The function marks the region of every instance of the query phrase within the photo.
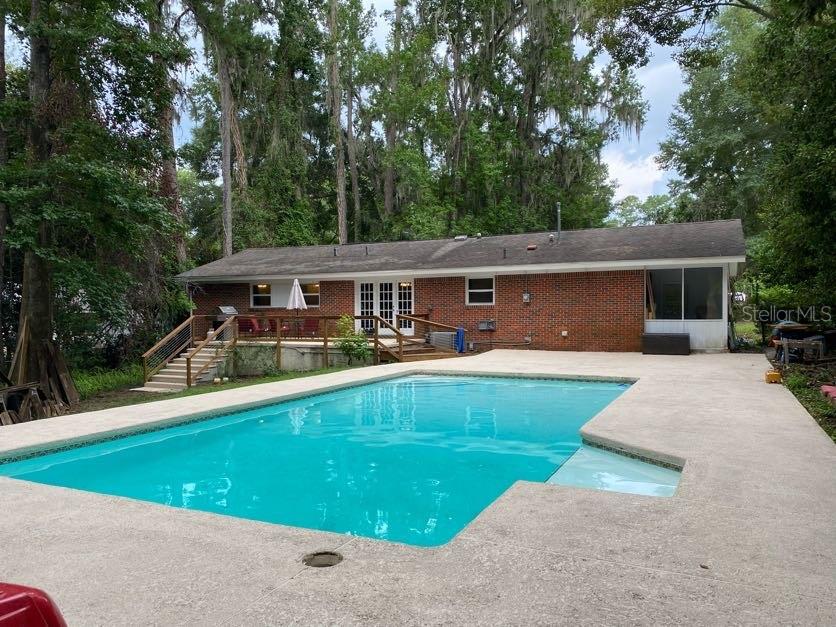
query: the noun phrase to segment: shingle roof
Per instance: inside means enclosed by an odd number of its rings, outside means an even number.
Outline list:
[[[455,239],[407,241],[361,244],[247,249],[233,255],[190,270],[179,275],[182,280],[197,282],[202,280],[265,277],[330,275],[390,271],[416,271],[533,265],[542,264],[573,264],[693,258],[745,257],[745,244],[740,220],[718,221],[564,231],[554,243],[550,242],[550,232],[482,237],[469,237],[462,242]],[[536,249],[529,250],[529,245],[536,245]]]

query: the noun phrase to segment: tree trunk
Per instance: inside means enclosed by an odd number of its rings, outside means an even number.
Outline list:
[[[8,222],[8,210],[5,203],[0,203],[0,368],[5,369],[7,358],[6,348],[7,344],[6,324],[3,314],[3,305],[6,301],[4,292],[5,286],[6,233]],[[0,108],[4,105],[6,97],[5,37],[6,33],[6,20],[5,3],[0,5]],[[0,168],[4,167],[8,160],[7,138],[5,128],[0,123]]]
[[[397,125],[391,102],[386,116],[385,131],[386,155],[386,163],[384,175],[384,209],[387,216],[393,214],[395,207],[395,171],[392,162],[396,145],[397,131]],[[394,98],[397,91],[399,75],[402,21],[403,17],[404,0],[396,0],[393,30],[393,43],[392,50],[393,66],[390,73],[389,88],[390,97]]]
[[[222,198],[223,248],[223,256],[231,256],[233,251],[232,240],[231,153],[231,134],[232,100],[231,78],[229,74],[225,53],[222,45],[216,45],[216,60],[218,67],[218,75],[221,111],[220,121],[221,139],[221,167],[223,191]]]
[[[354,241],[359,243],[361,235],[361,211],[358,170],[356,157],[357,151],[356,138],[354,132],[354,107],[353,109],[354,91],[353,80],[349,77],[349,84],[347,87],[347,97],[346,101],[347,117],[347,148],[353,200],[354,216]]]
[[[174,237],[176,265],[181,268],[185,266],[187,258],[185,239],[182,229],[184,225],[183,210],[179,193],[179,187],[177,179],[176,156],[174,141],[173,126],[175,113],[173,101],[173,96],[176,84],[173,78],[169,77],[170,85],[172,89],[172,97],[160,111],[158,117],[158,122],[164,145],[165,151],[162,158],[159,184],[159,194],[165,201],[170,212],[177,222],[179,227]],[[166,9],[167,0],[159,0],[149,19],[149,32],[153,34],[161,34],[165,25]],[[162,55],[156,54],[152,56],[155,64],[160,65],[164,63]],[[168,77],[167,67],[163,69]]]
[[[232,81],[226,48],[221,39],[219,29],[223,29],[225,0],[214,0],[211,10],[207,3],[194,0],[187,0],[186,4],[193,14],[200,30],[203,40],[204,49],[214,48],[218,79],[219,95],[221,111],[220,117],[221,147],[222,207],[223,245],[223,256],[231,256],[233,251],[232,204],[232,144],[234,139],[237,148],[239,168],[239,186],[243,190],[246,178],[245,163],[240,133],[236,120],[234,98],[232,90]]]
[[[335,152],[338,232],[339,242],[342,246],[348,242],[347,228],[347,212],[345,170],[341,120],[342,94],[339,72],[337,21],[337,0],[329,0],[329,14],[328,23],[331,41],[331,49],[329,55],[329,81],[331,120]]]
[[[48,381],[49,375],[40,368],[46,365],[45,360],[41,358],[43,343],[52,339],[53,308],[51,267],[46,259],[29,248],[24,254],[19,329],[26,329],[26,334],[18,334],[18,351],[25,346],[23,354],[18,354],[16,360],[19,365],[19,381]],[[51,57],[49,40],[40,22],[42,14],[49,7],[49,0],[30,0],[30,23],[33,27],[30,39],[29,93],[32,112],[30,118],[27,141],[29,158],[33,167],[38,167],[49,159],[51,151],[49,130],[51,126],[49,100]],[[36,239],[38,248],[48,248],[50,241],[49,226],[46,220],[40,220]]]

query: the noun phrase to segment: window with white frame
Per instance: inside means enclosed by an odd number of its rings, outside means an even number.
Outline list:
[[[307,307],[320,307],[320,283],[305,283],[300,285],[301,289]]]
[[[475,277],[466,279],[466,303],[469,305],[494,305],[494,277]]]
[[[271,307],[271,284],[253,284],[251,287],[251,303],[252,307]]]

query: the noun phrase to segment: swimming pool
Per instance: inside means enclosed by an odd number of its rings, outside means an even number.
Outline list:
[[[516,480],[546,481],[581,445],[579,428],[630,386],[621,383],[492,377],[412,375],[312,396],[146,433],[116,439],[1,465],[0,474],[21,479],[268,522],[428,546],[445,544]]]

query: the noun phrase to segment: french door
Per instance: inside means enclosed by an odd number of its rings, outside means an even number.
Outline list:
[[[412,315],[413,311],[414,295],[413,281],[409,279],[387,279],[385,280],[361,280],[356,282],[356,311],[358,315],[377,315],[394,327],[398,314]],[[414,331],[413,321],[401,320],[398,326],[400,331],[406,335],[412,335]],[[373,320],[360,320],[358,327],[368,331],[373,330],[374,324]],[[383,335],[392,335],[392,330],[382,327],[379,332]]]

